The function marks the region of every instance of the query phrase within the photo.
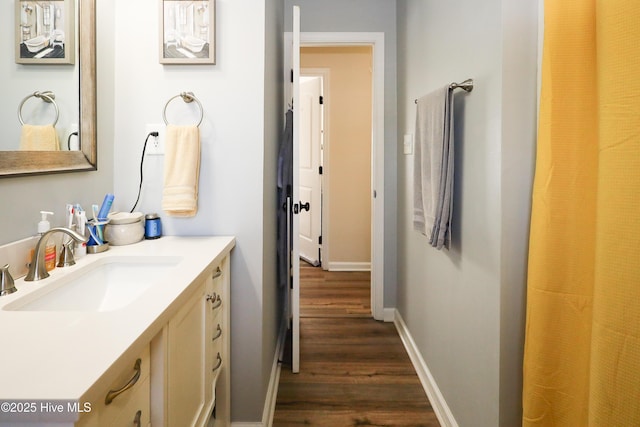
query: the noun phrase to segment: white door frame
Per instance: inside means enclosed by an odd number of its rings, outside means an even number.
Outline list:
[[[373,51],[372,90],[372,127],[371,168],[372,176],[371,239],[371,306],[374,319],[379,320],[384,320],[384,33],[380,32],[300,32],[300,38],[301,46],[344,46],[365,45],[372,46]],[[287,63],[291,57],[291,46],[292,32],[285,32],[285,65],[284,69],[285,81],[289,81],[290,76],[291,64]],[[291,85],[285,85],[285,99],[291,100],[291,96],[287,90]]]

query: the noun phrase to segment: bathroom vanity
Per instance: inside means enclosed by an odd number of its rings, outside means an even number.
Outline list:
[[[226,426],[230,424],[230,253],[235,244],[234,237],[164,237],[156,240],[112,248],[104,253],[82,257],[74,266],[54,269],[49,278],[34,282],[16,281],[17,292],[0,298],[0,322],[7,326],[1,340],[0,369],[0,426],[40,425],[73,426]]]

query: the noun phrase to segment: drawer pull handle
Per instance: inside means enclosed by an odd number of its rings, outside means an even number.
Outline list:
[[[135,363],[134,368],[135,372],[133,377],[121,388],[117,390],[110,390],[107,394],[105,400],[105,404],[108,405],[119,395],[134,386],[140,377],[141,373],[141,359],[137,359]]]
[[[219,295],[214,292],[213,295],[208,295],[206,296],[206,300],[207,302],[211,302],[215,305],[212,306],[212,310],[217,308],[221,306],[222,303],[220,295]]]
[[[217,363],[215,367],[211,370],[214,372],[218,369],[219,369],[222,364],[222,356],[221,358],[219,351],[217,354]]]
[[[222,305],[222,301],[220,295],[217,295],[217,299],[216,297],[214,304],[212,306],[212,310],[214,310],[218,308]]]
[[[213,307],[212,305],[212,310],[217,308],[221,306],[222,303],[220,295],[219,295],[214,292],[213,295],[207,295],[206,297],[206,301],[214,303]]]
[[[213,337],[212,341],[214,341],[218,339],[222,334],[222,330],[220,324],[218,324],[217,327],[217,335]]]
[[[137,427],[142,427],[142,419],[141,421],[142,411],[140,410],[138,410],[134,418],[133,424]]]
[[[219,277],[223,274],[221,269],[219,268],[221,267],[217,267],[213,274],[212,278],[215,279]]]

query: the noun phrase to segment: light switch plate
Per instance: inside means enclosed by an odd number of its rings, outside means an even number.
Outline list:
[[[404,154],[412,154],[413,152],[413,135],[411,134],[405,134],[404,136],[404,140],[403,144]]]

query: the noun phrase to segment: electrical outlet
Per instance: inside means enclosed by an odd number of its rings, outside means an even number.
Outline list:
[[[165,137],[165,125],[161,124],[146,124],[146,130],[145,137],[153,132],[158,132],[158,137],[150,136],[147,142],[146,151],[146,155],[164,155],[165,149],[164,141]]]
[[[67,149],[71,151],[76,151],[81,149],[80,145],[79,132],[79,127],[77,123],[70,124],[68,129],[67,144]]]

